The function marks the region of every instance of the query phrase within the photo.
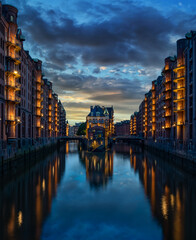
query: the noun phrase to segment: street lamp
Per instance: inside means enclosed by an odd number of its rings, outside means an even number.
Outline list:
[[[15,122],[11,125],[16,126],[21,123],[20,117],[16,117],[15,120],[16,121],[7,120],[5,121],[6,129],[7,142],[8,144],[8,136],[10,127],[12,122]]]

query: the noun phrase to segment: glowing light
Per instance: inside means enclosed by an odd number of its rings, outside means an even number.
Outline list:
[[[162,199],[161,207],[163,216],[167,221],[168,215],[168,208],[166,198],[166,196],[163,196]]]
[[[19,211],[18,216],[18,223],[19,227],[22,225],[23,221],[23,216],[22,211]]]
[[[174,195],[172,194],[171,193],[170,198],[171,206],[174,207],[175,199]]]
[[[42,184],[42,190],[45,191],[45,179],[43,179]]]

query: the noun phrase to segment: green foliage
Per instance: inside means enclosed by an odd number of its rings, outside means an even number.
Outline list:
[[[77,133],[77,135],[86,135],[86,123],[87,122],[83,123],[79,126]]]

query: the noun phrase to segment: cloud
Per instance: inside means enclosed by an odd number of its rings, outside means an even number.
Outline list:
[[[19,13],[19,24],[27,38],[25,45],[30,51],[33,57],[40,57],[43,61],[45,74],[53,83],[54,88],[64,102],[67,102],[66,106],[71,113],[68,118],[74,118],[77,114],[77,119],[81,117],[81,113],[77,113],[75,108],[74,101],[79,102],[83,110],[92,104],[115,105],[116,111],[123,119],[126,114],[128,119],[132,111],[137,110],[139,104],[142,99],[147,87],[151,86],[151,81],[155,79],[157,73],[163,66],[164,58],[168,56],[176,53],[175,41],[179,36],[183,37],[186,32],[196,25],[196,18],[194,14],[188,13],[178,9],[172,9],[168,12],[164,12],[153,7],[132,1],[119,1],[112,4],[107,4],[106,1],[93,2],[87,1],[75,1],[66,8],[65,6],[50,8],[44,5],[45,1],[40,5],[33,4],[29,1],[18,1]]]
[[[97,74],[101,72],[99,67],[95,67],[97,68],[94,68],[93,73]]]
[[[183,14],[184,17],[183,22],[179,14],[175,14],[175,19],[162,15],[164,14],[152,7],[139,5],[130,2],[122,12],[123,5],[121,5],[121,11],[110,9],[110,13],[111,17],[98,22],[90,22],[83,24],[79,24],[76,20],[69,17],[64,13],[59,10],[51,10],[45,11],[41,8],[34,8],[26,5],[25,10],[20,17],[20,22],[24,29],[28,34],[32,41],[46,47],[50,57],[53,53],[55,62],[61,60],[69,62],[74,62],[76,55],[81,57],[82,61],[86,64],[95,63],[101,65],[107,65],[121,63],[136,63],[145,66],[159,66],[163,61],[163,55],[159,53],[164,53],[165,57],[171,52],[175,52],[175,46],[170,40],[170,35],[175,35],[184,34],[189,28],[195,24],[194,16]],[[54,47],[57,51],[54,55]],[[187,20],[189,24],[187,27]]]

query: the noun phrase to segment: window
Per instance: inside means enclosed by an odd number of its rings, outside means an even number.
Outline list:
[[[11,20],[9,21],[14,22],[14,18],[11,14],[10,19]]]

